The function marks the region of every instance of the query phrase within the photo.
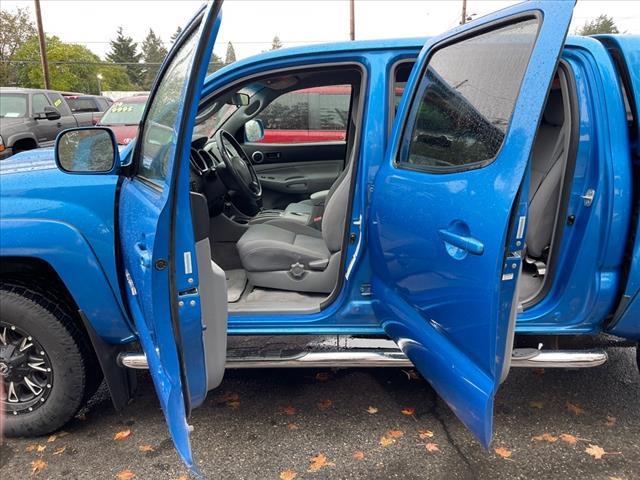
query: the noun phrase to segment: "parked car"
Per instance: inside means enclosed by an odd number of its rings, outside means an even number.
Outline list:
[[[148,97],[148,95],[138,95],[130,97],[122,98],[112,104],[108,111],[104,115],[98,125],[109,127],[114,132],[118,145],[126,145],[136,138],[139,126]]]
[[[70,94],[64,93],[63,97],[76,117],[80,115],[86,116],[87,119],[91,118],[91,123],[96,126],[102,116],[114,102],[108,97],[93,95],[88,95]]]
[[[0,326],[7,434],[42,435],[62,427],[90,397],[104,376],[117,409],[133,398],[132,368],[148,368],[177,451],[194,472],[188,417],[220,383],[226,368],[415,366],[485,447],[491,443],[495,394],[512,367],[581,368],[601,365],[607,358],[606,350],[573,345],[566,340],[606,332],[631,342],[640,341],[639,113],[639,37],[620,35],[566,38],[574,2],[526,2],[473,21],[435,38],[353,42],[276,50],[230,64],[205,79],[222,1],[201,9],[172,48],[151,92],[137,140],[119,151],[109,128],[71,129],[59,136],[55,149],[23,153],[1,165]],[[347,84],[351,90],[345,141],[268,144],[259,115],[280,97],[296,90]],[[266,188],[288,201],[285,209],[264,208]]]
[[[94,125],[90,114],[74,114],[60,92],[49,90],[14,88],[1,87],[0,92],[0,160],[7,158],[15,153],[40,147],[53,146],[56,137],[61,131],[73,127]]]

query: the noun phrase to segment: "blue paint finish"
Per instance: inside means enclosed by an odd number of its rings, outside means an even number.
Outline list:
[[[620,90],[613,87],[618,85],[616,72],[610,57],[601,43],[591,38],[571,37],[567,41],[562,57],[569,65],[575,78],[580,119],[578,148],[575,171],[567,213],[575,216],[574,225],[565,226],[551,289],[542,301],[518,316],[517,333],[548,334],[569,334],[596,333],[601,331],[604,318],[615,309],[620,287],[625,244],[621,239],[628,238],[632,207],[632,174],[628,132]],[[581,196],[590,188],[597,192],[591,207],[585,206]]]
[[[139,141],[133,153],[132,167],[142,169],[152,162],[163,162],[164,185],[153,184],[141,175],[123,179],[119,200],[119,229],[123,268],[128,281],[127,300],[138,331],[140,342],[147,357],[155,387],[176,448],[185,464],[198,476],[198,469],[193,460],[186,417],[191,408],[203,403],[207,390],[207,378],[196,261],[195,242],[189,200],[189,157],[193,127],[208,63],[221,20],[219,14],[221,2],[213,2],[203,9],[173,48],[163,66],[150,96],[142,121]],[[156,128],[160,118],[173,133],[166,145],[154,150],[153,141],[144,141],[146,129]],[[156,268],[161,259],[168,267]],[[166,75],[173,75],[167,83],[163,81]],[[164,89],[160,95],[158,88]]]
[[[99,335],[108,343],[122,343],[133,339],[134,330],[130,327],[122,308],[113,253],[114,237],[113,222],[116,175],[72,176],[59,172],[53,160],[53,148],[48,148],[18,154],[0,163],[0,191],[2,195],[0,214],[0,257],[38,258],[47,262],[58,274],[79,306],[85,313]]]
[[[526,2],[458,28],[429,42],[422,52],[407,84],[406,92],[420,92],[423,66],[435,48],[455,35],[512,16],[538,10],[544,16],[503,145],[495,160],[485,167],[457,173],[430,173],[397,168],[395,161],[404,137],[403,129],[411,108],[411,95],[405,95],[400,105],[387,156],[376,177],[370,217],[371,227],[369,239],[372,256],[374,307],[387,334],[394,339],[441,396],[486,447],[491,442],[493,399],[501,378],[507,349],[513,299],[520,261],[505,255],[505,247],[514,243],[515,232],[508,236],[515,197],[521,188],[548,87],[554,73],[571,17],[574,2]],[[465,255],[447,248],[452,245],[474,255]]]

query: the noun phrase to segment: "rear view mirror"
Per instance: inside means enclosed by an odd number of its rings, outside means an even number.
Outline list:
[[[253,143],[258,142],[263,139],[265,134],[264,127],[262,120],[257,119],[253,119],[248,121],[245,125],[245,142]]]
[[[55,158],[58,168],[64,172],[78,174],[104,174],[113,173],[119,164],[119,156],[116,142],[113,133],[110,129],[102,127],[90,127],[88,128],[77,128],[65,130],[57,137],[55,147]]]
[[[237,107],[247,106],[250,102],[250,98],[248,94],[244,93],[233,93],[229,98],[226,103],[230,105],[233,105]]]

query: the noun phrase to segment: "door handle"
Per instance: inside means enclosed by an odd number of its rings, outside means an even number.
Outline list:
[[[147,249],[145,244],[139,242],[134,245],[134,248],[139,257],[140,261],[140,265],[144,268],[149,268],[151,265],[151,253]]]
[[[474,255],[482,255],[484,251],[484,246],[482,242],[470,236],[458,234],[445,229],[439,229],[438,231],[440,238],[446,242],[467,252]]]

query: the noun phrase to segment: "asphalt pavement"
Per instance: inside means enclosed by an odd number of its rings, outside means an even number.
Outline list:
[[[483,449],[424,380],[408,370],[390,369],[300,370],[257,370],[228,372],[223,383],[192,416],[192,443],[197,464],[208,479],[464,479],[485,478],[494,480],[526,478],[628,480],[640,478],[640,377],[635,362],[635,351],[630,348],[611,348],[609,363],[591,370],[535,370],[513,369],[497,397],[493,446],[488,450]],[[25,478],[100,479],[177,479],[188,474],[174,450],[147,372],[141,374],[138,398],[120,414],[114,411],[103,389],[88,408],[55,438],[9,439],[0,450],[0,478],[7,480]],[[125,439],[114,440],[119,431]]]

